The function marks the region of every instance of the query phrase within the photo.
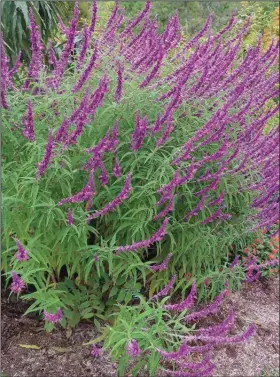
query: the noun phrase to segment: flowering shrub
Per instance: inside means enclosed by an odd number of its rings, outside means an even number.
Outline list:
[[[175,291],[189,289],[190,281],[186,284],[186,273],[196,278],[200,299],[203,293],[205,276],[217,271],[228,258],[228,247],[235,242],[240,242],[257,229],[272,226],[278,218],[278,128],[263,132],[268,120],[277,113],[278,107],[273,100],[276,96],[278,43],[273,42],[264,53],[260,47],[260,41],[242,56],[240,47],[249,27],[249,20],[238,28],[235,36],[228,40],[227,35],[236,23],[234,14],[225,28],[212,36],[210,31],[211,15],[197,35],[180,47],[181,29],[177,14],[170,16],[165,31],[158,32],[156,22],[148,16],[152,4],[148,1],[135,20],[126,20],[117,2],[104,29],[94,38],[98,12],[97,3],[93,3],[91,24],[83,28],[83,42],[78,57],[71,54],[78,29],[78,5],[69,26],[61,25],[67,41],[59,58],[49,49],[49,67],[42,64],[44,53],[32,11],[30,17],[32,56],[26,77],[17,76],[18,64],[10,69],[2,47],[2,82],[1,103],[3,110],[3,229],[3,245],[2,266],[7,278],[12,277],[11,290],[17,293],[26,292],[22,298],[33,301],[28,311],[43,311],[48,331],[58,322],[63,326],[74,326],[82,319],[93,318],[96,325],[117,309],[116,303],[128,304],[137,292],[149,288],[149,297],[155,299],[165,295],[174,282]],[[138,352],[133,342],[130,349]]]
[[[113,358],[118,361],[118,372],[120,376],[129,375],[137,376],[139,371],[145,367],[149,370],[149,375],[154,376],[158,369],[164,370],[168,376],[210,376],[216,365],[211,361],[213,348],[218,345],[235,344],[245,341],[254,334],[254,325],[250,325],[242,334],[232,335],[234,323],[234,313],[232,309],[222,322],[208,327],[202,327],[201,319],[208,318],[219,312],[220,306],[228,290],[224,290],[213,302],[202,309],[193,311],[193,307],[196,291],[195,283],[193,283],[191,291],[185,300],[178,304],[170,305],[164,305],[168,298],[164,298],[161,302],[153,303],[152,300],[146,301],[143,297],[139,296],[140,303],[129,307],[120,305],[120,311],[112,327],[107,327],[103,335],[105,339],[104,348],[111,348]]]

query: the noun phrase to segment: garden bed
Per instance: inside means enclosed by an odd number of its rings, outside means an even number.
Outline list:
[[[65,330],[61,329],[47,335],[43,330],[43,323],[38,321],[34,316],[21,317],[26,308],[22,302],[15,302],[7,304],[7,300],[3,298],[2,309],[2,371],[6,377],[27,376],[46,376],[51,377],[74,376],[117,376],[115,364],[111,362],[108,354],[104,353],[97,359],[92,358],[89,346],[82,346],[82,344],[96,338],[99,334],[90,323],[82,323],[73,330],[72,334],[68,338]],[[228,312],[229,307],[233,304],[236,314],[236,326],[239,330],[243,330],[252,322],[256,323],[257,332],[255,336],[247,342],[240,345],[230,346],[215,350],[213,361],[217,364],[213,375],[217,377],[238,376],[279,376],[279,279],[263,279],[243,287],[242,291],[235,292],[226,298],[221,311],[222,315]],[[34,345],[40,347],[39,349],[24,348],[18,345]]]

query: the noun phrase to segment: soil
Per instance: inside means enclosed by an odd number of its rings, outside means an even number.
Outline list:
[[[4,297],[2,304],[2,323],[1,370],[5,377],[50,377],[117,376],[116,364],[112,363],[108,354],[104,352],[99,358],[93,358],[90,354],[90,346],[83,346],[82,343],[88,342],[99,336],[97,330],[89,323],[82,323],[73,330],[71,335],[61,328],[50,334],[46,334],[43,330],[43,324],[34,316],[30,315],[23,317],[22,315],[26,308],[25,304],[21,302],[9,302]],[[213,377],[242,377],[271,376],[272,374],[264,374],[269,370],[273,370],[274,376],[279,376],[279,279],[261,280],[245,286],[243,290],[233,293],[226,298],[221,311],[221,317],[225,316],[233,304],[236,315],[236,332],[242,332],[250,323],[255,322],[257,330],[256,336],[246,343],[238,345],[223,347],[215,350],[213,361],[217,365]],[[24,348],[19,345],[36,345],[39,349]]]

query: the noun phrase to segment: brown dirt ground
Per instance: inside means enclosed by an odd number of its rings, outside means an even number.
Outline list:
[[[2,358],[1,369],[5,377],[50,377],[117,376],[116,369],[116,364],[112,363],[108,354],[104,353],[99,359],[93,359],[90,355],[90,347],[82,346],[82,343],[92,340],[99,335],[91,324],[81,323],[72,333],[68,339],[64,330],[59,330],[47,335],[43,330],[42,324],[34,316],[22,317],[22,314],[26,308],[22,302],[12,303],[3,298],[2,309],[2,345],[1,352]],[[223,305],[221,315],[226,315],[230,306],[234,305],[237,319],[235,327],[238,333],[244,330],[250,322],[255,322],[257,330],[256,336],[246,343],[234,346],[223,347],[215,351],[213,360],[217,366],[213,377],[244,377],[271,376],[272,374],[262,374],[268,370],[273,370],[273,376],[279,376],[279,315],[279,279],[271,279],[256,282],[244,287],[244,289],[228,296]],[[38,345],[40,349],[28,349],[20,347],[19,344]],[[52,347],[59,347],[64,349],[56,349]]]

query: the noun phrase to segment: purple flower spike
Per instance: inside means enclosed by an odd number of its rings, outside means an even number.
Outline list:
[[[121,38],[122,37],[129,35],[133,28],[138,25],[141,21],[148,13],[151,7],[151,2],[152,1],[148,0],[144,8],[138,15],[135,19],[131,21],[121,34]]]
[[[232,263],[230,264],[229,268],[232,269],[237,265],[238,265],[239,261],[239,256],[237,255],[234,259]]]
[[[110,202],[101,209],[102,210],[97,211],[88,217],[88,221],[94,218],[105,215],[106,214],[115,210],[123,201],[129,197],[129,194],[132,189],[131,184],[131,173],[129,173],[127,177],[124,185],[122,190],[117,196],[117,197]]]
[[[62,318],[63,317],[63,313],[61,309],[59,307],[56,314],[47,313],[49,312],[45,311],[44,310],[44,314],[43,316],[45,321],[52,322],[50,323],[55,323],[59,322]]]
[[[24,85],[24,89],[28,89],[30,82],[30,80],[36,81],[38,79],[42,66],[42,54],[43,46],[41,42],[41,35],[35,22],[35,20],[32,8],[31,7],[29,8],[30,26],[29,26],[31,33],[31,59],[28,70],[28,78],[25,82]]]
[[[85,187],[78,193],[70,197],[66,198],[62,200],[58,203],[58,206],[60,206],[66,203],[75,203],[89,201],[95,194],[94,180],[93,176],[93,172],[90,172],[90,176],[88,181]]]
[[[193,336],[187,336],[186,335],[185,340],[189,341],[200,340],[204,342],[210,343],[214,345],[225,344],[235,344],[243,342],[247,340],[255,334],[255,325],[251,324],[248,328],[243,334],[239,335],[231,336],[227,337],[219,336],[197,335]]]
[[[165,209],[164,209],[152,218],[154,219],[152,220],[157,220],[157,219],[166,217],[168,213],[174,210],[174,203],[175,197],[171,197],[169,202]]]
[[[177,360],[185,356],[190,353],[189,347],[185,342],[181,344],[178,351],[172,352],[167,352],[157,348],[157,350],[162,357],[167,360]]]
[[[52,131],[50,128],[49,133],[49,135],[47,144],[45,150],[45,154],[43,159],[37,166],[37,180],[39,180],[42,175],[43,175],[49,164],[51,160],[54,147],[54,143],[53,138]]]
[[[102,352],[102,348],[99,347],[95,345],[93,345],[91,349],[91,356],[95,358],[99,358],[100,357]]]
[[[72,19],[68,30],[64,30],[67,35],[67,41],[66,43],[63,51],[60,58],[57,62],[56,68],[53,72],[53,76],[48,80],[48,84],[50,88],[56,89],[58,88],[61,81],[63,77],[68,64],[69,57],[71,53],[71,51],[74,45],[76,30],[78,24],[79,12],[78,2],[76,1],[75,3],[73,20]]]
[[[228,315],[223,322],[217,325],[206,328],[200,328],[198,331],[198,335],[203,335],[218,336],[226,334],[232,327],[234,323],[235,320],[234,315],[234,311],[231,309]]]
[[[25,284],[23,280],[22,280],[13,270],[11,274],[12,276],[12,283],[10,287],[11,291],[16,292],[14,293],[19,293],[21,292],[24,287],[25,289]]]
[[[73,223],[73,217],[72,212],[70,208],[68,208],[68,212],[67,217],[68,225],[70,225],[70,227]]]
[[[75,85],[72,90],[72,92],[76,92],[80,90],[85,83],[89,78],[93,69],[95,64],[98,57],[98,46],[96,45],[92,55],[89,62],[84,71]]]
[[[192,284],[191,290],[189,294],[185,300],[178,304],[170,305],[164,305],[164,309],[167,310],[176,311],[180,312],[185,310],[193,306],[195,301],[196,295],[196,284],[195,279]]]
[[[173,254],[171,253],[169,253],[162,263],[157,265],[149,266],[150,269],[155,272],[160,271],[166,270],[168,266],[168,263],[171,258]]]
[[[115,162],[113,169],[113,175],[116,177],[120,177],[122,173],[121,170],[120,164],[118,158],[117,159],[116,157]]]
[[[119,63],[118,62],[117,69],[117,85],[115,93],[115,100],[118,104],[119,103],[122,96],[123,81],[123,77],[124,67]]]
[[[158,293],[152,297],[151,296],[151,300],[154,300],[160,297],[165,296],[168,294],[168,293],[172,288],[176,280],[176,275],[174,275],[166,286],[160,291]]]
[[[89,32],[87,27],[85,23],[84,25],[83,32],[83,43],[81,49],[81,51],[78,57],[77,68],[78,70],[81,67],[84,61],[89,45]]]
[[[26,119],[23,118],[22,120],[24,125],[23,136],[29,140],[31,142],[33,142],[35,140],[34,127],[34,121],[33,117],[32,104],[30,100],[28,102],[28,109]]]
[[[222,303],[223,299],[226,294],[226,290],[224,290],[214,299],[215,300],[203,309],[199,311],[191,313],[184,318],[185,322],[189,322],[195,320],[196,320],[207,317],[208,315],[217,313],[217,312],[219,308]]]
[[[137,109],[136,116],[136,123],[134,131],[132,135],[131,148],[134,152],[138,151],[142,145],[147,131],[148,126],[147,123],[147,118],[145,118],[141,120],[139,111]]]
[[[94,0],[92,6],[92,15],[91,22],[89,28],[89,38],[95,30],[95,28],[97,17],[97,2],[98,1]]]
[[[23,245],[21,244],[19,240],[16,240],[16,243],[18,251],[16,255],[15,256],[16,259],[20,261],[24,261],[29,259],[28,252],[28,251],[24,249]]]
[[[6,92],[8,85],[9,80],[8,73],[8,59],[6,55],[5,54],[4,46],[3,35],[2,34],[1,47],[1,107],[7,109],[8,109],[7,99],[6,96]]]
[[[146,248],[153,244],[153,243],[161,241],[164,236],[165,236],[166,232],[166,227],[168,223],[169,219],[167,218],[166,218],[157,232],[155,232],[153,236],[146,240],[134,243],[130,245],[122,246],[118,248],[116,254],[129,251],[135,251],[142,248]]]
[[[133,339],[130,341],[129,341],[126,347],[127,354],[132,358],[140,356],[141,352],[141,349],[140,349],[137,341]]]

